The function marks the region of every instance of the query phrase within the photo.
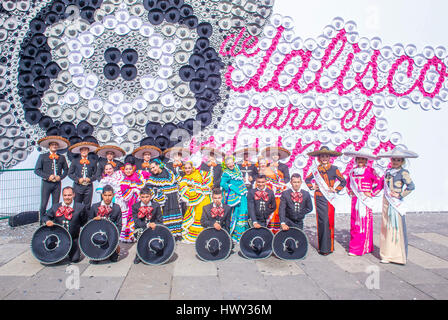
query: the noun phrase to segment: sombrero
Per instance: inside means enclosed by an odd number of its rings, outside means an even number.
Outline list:
[[[338,157],[342,155],[342,153],[340,152],[330,150],[328,147],[324,146],[322,146],[320,150],[315,151],[311,152],[308,153],[308,156],[313,156],[328,155],[332,157]]]
[[[272,251],[272,243],[274,235],[268,228],[262,227],[260,228],[251,228],[245,231],[241,237],[240,242],[240,249],[243,256],[248,259],[263,259],[267,258],[271,255]]]
[[[89,149],[89,153],[91,152],[95,152],[100,146],[97,144],[93,142],[83,141],[71,146],[69,149],[69,151],[76,154],[76,153],[80,153],[80,150],[83,148],[87,148]]]
[[[275,235],[273,239],[272,245],[274,253],[277,257],[283,260],[297,260],[302,259],[306,256],[308,248],[308,241],[307,237],[303,231],[297,228],[291,227],[286,231],[282,230]]]
[[[213,155],[217,158],[225,159],[224,158],[226,154],[226,153],[220,150],[214,148],[208,147],[201,147],[201,153],[208,156]]]
[[[217,261],[226,259],[230,255],[232,247],[232,241],[230,235],[223,229],[219,230],[219,231],[214,228],[205,228],[199,235],[196,240],[195,247],[197,253],[201,260],[208,261]]]
[[[370,152],[366,151],[349,151],[342,153],[346,156],[357,158],[366,158],[370,160],[378,160],[379,158],[379,157]]]
[[[102,219],[100,220],[91,220],[81,229],[79,237],[79,245],[83,254],[90,259],[96,261],[104,260],[110,257],[116,251],[119,241],[119,231],[113,222],[107,219]]]
[[[266,147],[260,154],[264,157],[270,157],[271,153],[277,153],[279,156],[279,160],[284,159],[290,156],[291,154],[291,152],[286,149],[282,147]]]
[[[182,158],[182,159],[190,157],[191,153],[189,149],[188,148],[178,147],[171,147],[173,148],[166,149],[163,153],[163,154],[166,158],[173,159],[174,159],[174,156],[180,153]]]
[[[378,157],[381,158],[418,158],[418,154],[414,152],[407,150],[401,147],[395,147],[395,148],[387,152],[382,152],[378,154]]]
[[[69,253],[72,247],[72,239],[70,233],[65,228],[55,223],[53,226],[49,227],[45,225],[38,228],[34,233],[31,242],[31,247],[32,253],[36,259],[45,264],[54,264],[63,260]]]
[[[46,148],[49,148],[49,145],[54,142],[58,143],[58,150],[65,149],[70,146],[70,142],[65,138],[58,136],[49,136],[42,138],[39,140],[38,141],[39,146]]]
[[[106,154],[109,152],[113,152],[114,154],[114,158],[119,158],[126,155],[126,152],[121,148],[117,146],[111,145],[104,145],[106,146],[102,146],[96,150],[96,154],[101,157],[106,158]]]
[[[156,225],[156,227],[153,231],[152,228],[147,228],[141,235],[137,243],[137,255],[144,263],[153,265],[157,265],[162,264],[170,259],[174,253],[175,247],[175,241],[173,236],[170,231],[166,226],[160,225]]]
[[[160,156],[162,153],[162,151],[158,148],[154,146],[149,145],[145,145],[135,149],[132,154],[135,158],[142,159],[143,159],[144,153],[148,152],[151,154],[151,158],[154,158]]]
[[[247,148],[240,149],[234,152],[233,154],[235,157],[242,158],[245,156],[243,155],[247,153],[251,156],[255,156],[257,155],[259,151],[257,148],[251,147],[245,147]]]

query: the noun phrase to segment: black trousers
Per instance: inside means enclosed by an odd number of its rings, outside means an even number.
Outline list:
[[[78,184],[75,183],[73,187],[75,192],[75,196],[74,201],[80,203],[84,204],[86,208],[86,211],[89,211],[91,206],[93,194],[93,184],[86,185],[86,186]]]
[[[51,194],[52,200],[52,205],[56,204],[58,203],[60,199],[61,187],[61,182],[51,182],[43,180],[42,179],[41,188],[41,202],[39,212],[39,217],[40,225],[42,220],[44,214],[45,214],[48,203]]]
[[[76,239],[72,239],[72,247],[69,253],[68,257],[71,262],[79,262],[80,258],[80,248],[78,242],[78,238],[74,238]]]

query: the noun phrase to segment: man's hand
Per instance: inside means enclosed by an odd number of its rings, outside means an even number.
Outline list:
[[[88,183],[90,183],[91,179],[90,181],[90,178],[85,178],[85,181]]]
[[[156,226],[157,225],[153,222],[149,222],[151,223],[148,223],[147,227],[153,229],[151,230],[155,230]]]
[[[217,222],[214,223],[214,228],[219,231],[220,229],[221,231],[221,225]]]
[[[281,224],[281,227],[283,231],[285,231],[289,230],[289,226],[285,223]]]
[[[48,180],[50,181],[54,181],[55,179],[55,174],[54,176],[53,174],[49,176]]]
[[[83,183],[85,179],[84,178],[80,178],[78,181],[78,184],[83,184]]]
[[[61,178],[60,176],[55,176],[55,181],[58,182],[62,179]]]
[[[50,220],[46,222],[46,226],[50,227],[54,226],[54,225],[53,221]]]
[[[101,218],[100,216],[99,216],[97,216],[92,219],[97,221],[102,219]]]
[[[262,227],[258,222],[256,222],[252,225],[254,225],[254,228],[258,229]]]

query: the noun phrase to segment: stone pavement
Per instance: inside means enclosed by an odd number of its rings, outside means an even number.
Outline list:
[[[409,244],[409,260],[406,266],[379,263],[379,234],[381,218],[378,214],[374,216],[374,239],[375,249],[373,253],[362,257],[352,257],[347,255],[349,239],[349,214],[338,214],[336,218],[335,252],[328,256],[320,256],[316,251],[316,215],[308,215],[305,221],[305,231],[310,241],[308,255],[304,260],[292,262],[282,261],[273,256],[262,261],[249,261],[239,254],[238,245],[227,260],[218,262],[202,262],[196,256],[194,245],[178,244],[174,255],[168,263],[160,266],[134,265],[135,244],[123,244],[120,260],[114,264],[108,263],[91,265],[85,257],[79,264],[62,263],[54,266],[43,266],[32,256],[29,246],[31,236],[37,225],[26,226],[12,229],[4,221],[0,222],[0,298],[8,300],[43,299],[174,299],[190,300],[227,299],[233,300],[285,299],[396,299],[405,300],[448,299],[448,221],[445,213],[409,213],[407,217]]]

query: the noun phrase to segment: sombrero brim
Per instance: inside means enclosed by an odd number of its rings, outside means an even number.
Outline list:
[[[213,155],[217,158],[225,159],[224,158],[226,154],[226,153],[217,149],[216,149],[209,147],[201,147],[201,153],[204,155],[208,155],[215,154]]]
[[[240,249],[242,254],[245,258],[253,260],[260,259],[265,259],[271,256],[272,252],[272,243],[274,235],[270,229],[264,227],[259,228],[250,228],[244,232],[240,239]],[[261,237],[265,243],[262,249],[259,253],[253,250],[250,244],[255,237]]]
[[[160,156],[162,153],[162,151],[158,148],[154,146],[145,145],[140,147],[139,147],[133,151],[132,155],[136,158],[141,159],[143,159],[145,153],[149,152],[151,154],[151,158],[154,158]]]
[[[155,265],[159,265],[164,263],[170,259],[174,253],[175,249],[175,242],[174,238],[169,229],[165,226],[161,225],[157,225],[155,229],[147,228],[142,234],[139,239],[137,243],[137,256],[146,264]],[[165,241],[165,245],[163,249],[163,252],[160,256],[154,253],[149,250],[148,245],[151,240],[156,238],[159,237]]]
[[[241,149],[234,152],[233,155],[238,158],[243,158],[245,153],[248,153],[250,157],[251,156],[255,156],[258,154],[259,150],[256,148],[252,147],[248,147],[248,148]]]
[[[200,259],[204,261],[218,261],[226,259],[230,255],[232,248],[232,241],[230,236],[226,230],[222,229],[218,231],[214,228],[206,228],[201,232],[196,240],[195,246],[196,252]],[[222,246],[216,255],[213,255],[206,247],[209,240],[213,239],[211,238],[216,238],[222,245]]]
[[[31,243],[31,249],[32,253],[37,260],[44,264],[53,264],[57,263],[61,261],[67,257],[72,247],[72,239],[70,233],[64,228],[57,224],[55,224],[51,227],[44,225],[40,227],[34,232]],[[55,250],[48,251],[43,244],[47,236],[52,234],[56,235],[61,242]]]
[[[300,260],[305,258],[307,254],[308,250],[308,245],[309,241],[305,233],[301,230],[297,228],[291,227],[286,231],[281,231],[276,234],[275,235],[272,242],[272,246],[274,254],[279,258],[283,260]],[[291,253],[286,250],[283,245],[290,237],[298,242],[298,247]]]
[[[279,157],[279,160],[281,160],[289,157],[292,154],[287,149],[280,147],[267,147],[267,148],[260,152],[263,157],[270,157],[271,153],[278,153]]]
[[[378,157],[381,158],[417,158],[420,156],[416,153],[408,150],[405,150],[401,148],[395,148],[387,152],[383,152],[378,154]]]
[[[163,154],[166,158],[173,159],[174,159],[175,155],[176,155],[179,153],[183,154],[182,155],[182,159],[189,158],[191,155],[191,153],[189,149],[188,148],[176,147],[171,147],[173,148],[166,149],[163,153]]]
[[[119,242],[119,231],[115,225],[110,221],[106,219],[100,220],[91,220],[81,229],[79,237],[79,245],[82,253],[88,258],[92,260],[97,261],[103,260],[108,258],[114,253],[118,246]],[[100,248],[96,246],[91,240],[93,235],[100,230],[107,234],[108,241],[106,245]]]
[[[338,157],[342,155],[342,153],[340,152],[329,150],[316,150],[318,151],[314,151],[307,154],[308,156],[312,156],[314,157],[322,155],[328,155],[332,157]]]
[[[121,148],[117,146],[109,145],[105,146],[103,146],[99,148],[96,150],[96,154],[101,157],[106,158],[106,154],[109,152],[113,152],[114,154],[114,158],[118,158],[122,157],[126,155],[126,152]]]
[[[57,150],[65,149],[69,147],[70,146],[70,142],[65,138],[58,136],[48,136],[41,139],[37,142],[41,147],[48,148],[51,143],[55,142],[59,145]]]
[[[88,142],[84,141],[76,144],[70,147],[69,150],[70,151],[76,154],[81,152],[79,151],[83,148],[87,148],[89,149],[89,153],[91,152],[95,152],[100,146],[97,144],[92,142]]]
[[[357,158],[366,158],[372,160],[378,160],[379,158],[379,157],[372,154],[360,152],[344,152],[343,154],[346,156]]]

